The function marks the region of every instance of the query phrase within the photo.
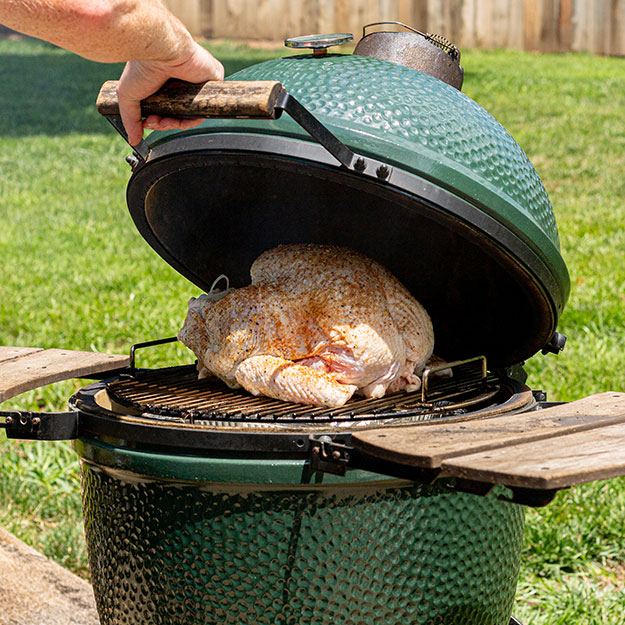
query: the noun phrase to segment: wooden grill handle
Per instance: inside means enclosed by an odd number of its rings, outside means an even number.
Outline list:
[[[273,119],[279,116],[280,110],[275,109],[278,98],[284,90],[280,82],[274,81],[212,81],[196,84],[171,79],[161,89],[141,102],[141,109],[144,117],[154,114],[163,117],[194,118],[220,117],[227,118],[260,118]],[[107,81],[102,86],[96,101],[97,110],[104,116],[119,116],[119,106],[117,92],[118,81]]]

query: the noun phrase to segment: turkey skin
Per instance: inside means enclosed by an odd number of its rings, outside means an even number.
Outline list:
[[[177,338],[197,355],[200,378],[215,375],[232,388],[242,387],[251,393],[291,402],[331,407],[341,407],[356,393],[369,398],[379,398],[390,392],[419,390],[421,384],[420,375],[433,352],[434,338],[432,323],[425,309],[389,271],[367,257],[346,248],[308,244],[281,245],[260,255],[251,266],[251,284],[247,287],[217,291],[189,300],[187,318]]]

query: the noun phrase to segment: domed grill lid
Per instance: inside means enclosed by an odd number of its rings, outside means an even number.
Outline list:
[[[434,320],[437,353],[448,360],[459,360],[484,353],[494,368],[516,364],[542,349],[551,339],[569,287],[562,279],[562,266],[551,263],[538,237],[546,237],[533,221],[522,221],[526,230],[511,227],[472,199],[498,198],[491,188],[474,185],[463,195],[417,173],[397,160],[376,157],[380,141],[366,142],[355,125],[353,134],[330,125],[334,118],[314,115],[277,82],[233,82],[167,86],[162,92],[144,102],[143,114],[261,118],[277,120],[285,110],[292,121],[215,121],[197,132],[157,134],[139,146],[133,162],[134,172],[128,186],[128,204],[137,228],[152,247],[179,272],[206,291],[218,275],[226,274],[234,287],[249,284],[249,266],[260,253],[279,244],[305,242],[346,246],[373,258],[392,271],[424,305]],[[115,123],[114,89],[110,84],[100,99],[99,110]],[[322,60],[309,56],[303,63],[342,63],[341,57]],[[382,63],[361,57],[360,63]]]

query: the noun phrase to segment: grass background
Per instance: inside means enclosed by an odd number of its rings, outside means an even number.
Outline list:
[[[120,75],[120,66],[93,64],[40,42],[0,40],[0,344],[125,352],[132,342],[175,334],[184,316],[187,298],[198,291],[151,252],[134,228],[125,206],[124,192],[129,172],[123,158],[129,151],[94,109],[93,102],[101,81]],[[625,203],[625,60],[576,55],[538,55],[529,53],[467,51],[462,57],[466,72],[465,92],[493,113],[523,146],[543,178],[556,210],[564,255],[572,276],[572,296],[558,328],[570,337],[566,350],[558,357],[537,357],[528,363],[530,386],[547,389],[551,400],[570,400],[603,390],[625,390]],[[526,543],[515,614],[529,624],[620,624],[625,622],[625,480],[613,480],[562,492],[548,508],[528,511]],[[81,520],[77,458],[65,443],[20,444],[0,437],[0,524],[80,575],[88,576]],[[67,382],[23,395],[2,407],[61,409],[79,383]],[[277,54],[225,43],[213,48],[229,72]],[[149,366],[188,358],[180,348],[164,347],[144,357]]]

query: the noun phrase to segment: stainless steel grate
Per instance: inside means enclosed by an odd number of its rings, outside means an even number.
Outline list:
[[[379,399],[355,398],[341,408],[333,409],[289,403],[265,397],[255,397],[243,390],[232,390],[216,379],[198,380],[195,367],[190,366],[151,370],[137,370],[134,376],[122,376],[106,384],[110,398],[117,403],[151,418],[189,422],[230,424],[347,422],[396,419],[409,417],[421,419],[458,414],[491,400],[499,393],[500,385],[497,376],[487,373],[485,359],[479,358],[447,364],[436,369],[453,369],[453,377],[437,377],[435,368],[424,373],[425,384],[422,392],[393,394]]]

